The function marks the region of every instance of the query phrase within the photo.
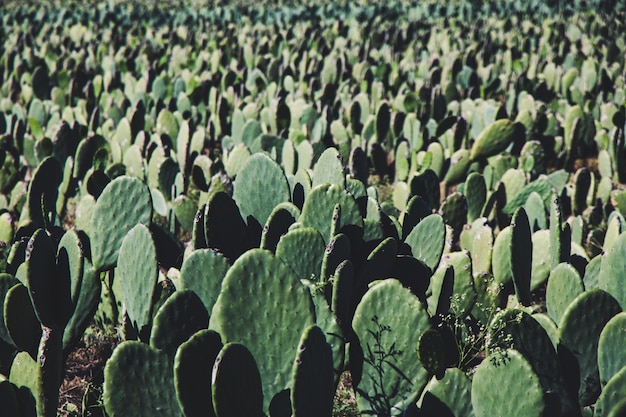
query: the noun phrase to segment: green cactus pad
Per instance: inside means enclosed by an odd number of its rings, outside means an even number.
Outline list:
[[[5,323],[4,315],[4,311],[6,302],[5,298],[10,289],[16,285],[20,283],[13,275],[5,273],[0,273],[0,300],[2,300],[3,306],[4,308],[0,308],[0,341],[8,344],[13,346],[13,341],[10,336],[7,327]]]
[[[542,229],[546,229],[548,225],[547,220],[546,212],[546,208],[544,200],[537,192],[532,192],[524,204],[525,209],[529,218],[529,223],[533,232]]]
[[[17,390],[17,396],[20,412],[20,416],[34,417],[38,406],[37,401],[41,399],[41,384],[39,370],[39,365],[37,360],[32,358],[27,352],[19,352],[13,360],[9,376],[9,381],[14,385]]]
[[[600,273],[598,280],[598,287],[607,292],[617,299],[623,309],[626,308],[626,287],[623,282],[626,276],[626,233],[621,233],[610,250],[606,254],[602,262]]]
[[[322,280],[326,281],[331,276],[335,273],[336,268],[344,261],[350,259],[351,249],[350,242],[347,236],[341,233],[339,235],[333,236],[327,245],[321,267]]]
[[[483,129],[476,139],[471,149],[470,156],[470,160],[476,160],[498,154],[504,150],[518,137],[523,134],[525,129],[520,123],[514,122],[507,119],[502,119],[494,122]]]
[[[550,234],[550,230],[538,230],[532,234],[532,262],[531,285],[531,291],[534,291],[545,283],[550,275],[551,267]]]
[[[623,401],[625,397],[624,394],[626,391],[626,368],[623,368],[611,378],[604,387],[596,403],[594,413],[594,417],[602,417],[609,416],[613,409]]]
[[[276,248],[276,256],[293,270],[296,276],[301,279],[307,279],[313,281],[321,281],[320,274],[322,263],[326,248],[324,240],[320,234],[316,229],[308,227],[303,227],[291,231],[281,237]]]
[[[218,331],[226,342],[244,343],[256,357],[264,387],[265,409],[274,395],[288,387],[291,371],[291,363],[283,359],[287,357],[295,357],[300,336],[305,327],[314,322],[314,308],[308,289],[303,286],[292,270],[270,252],[262,249],[252,249],[244,254],[232,265],[222,283],[222,289],[214,306],[211,316],[211,328]]]
[[[488,273],[483,273],[475,276],[474,279],[474,287],[476,291],[476,302],[473,307],[471,312],[472,316],[479,320],[484,325],[488,324],[498,308],[502,303],[501,299],[502,298],[503,287],[496,282],[492,274]]]
[[[455,242],[457,240],[467,219],[467,202],[465,196],[459,192],[454,192],[446,197],[440,208],[439,213],[441,214],[445,224],[451,227],[453,231],[453,238]]]
[[[599,289],[592,289],[584,292],[572,301],[563,314],[559,326],[559,356],[567,355],[572,356],[577,361],[580,375],[578,381],[573,381],[573,387],[578,387],[578,397],[580,405],[585,406],[594,403],[600,392],[600,382],[597,357],[598,357],[598,342],[601,331],[605,325],[610,319],[621,311],[619,304],[616,299],[609,294]]]
[[[611,378],[626,366],[626,359],[623,354],[623,349],[626,344],[626,312],[621,312],[609,320],[601,332],[598,343],[598,364],[600,380],[601,385],[604,387]]]
[[[468,222],[472,222],[481,216],[482,210],[486,201],[487,189],[484,177],[480,174],[475,172],[468,175],[465,184],[464,193],[466,197],[468,210]]]
[[[201,299],[207,311],[211,311],[220,291],[222,281],[226,274],[230,266],[227,259],[221,254],[210,249],[198,249],[193,251],[184,261],[180,271],[180,289],[189,289],[195,292]]]
[[[96,202],[89,227],[93,266],[98,271],[103,271],[115,266],[122,242],[128,232],[139,223],[148,225],[152,218],[152,204],[150,192],[145,183],[134,177],[121,176],[116,178],[107,185]]]
[[[33,308],[28,289],[23,284],[16,284],[8,290],[4,299],[4,320],[11,345],[15,346],[21,351],[26,351],[34,360],[37,356],[37,351],[42,332],[41,325]]]
[[[509,199],[503,209],[503,213],[511,215],[518,209],[525,206],[531,194],[536,193],[543,199],[544,203],[548,201],[550,197],[555,190],[555,188],[546,176],[541,176],[541,177],[530,183],[525,186],[514,195],[510,200]]]
[[[263,229],[260,246],[262,249],[266,249],[275,252],[277,244],[281,237],[288,232],[290,226],[296,222],[300,215],[300,211],[297,206],[291,203],[281,203],[274,208],[267,221]]]
[[[476,226],[474,231],[470,250],[472,261],[473,276],[485,273],[489,273],[491,269],[493,246],[494,241],[492,228],[486,224]]]
[[[51,212],[56,217],[56,203],[58,196],[58,188],[62,181],[63,177],[63,168],[59,160],[53,157],[48,157],[39,164],[34,172],[28,188],[27,201],[24,207],[35,227],[43,227],[53,219],[47,218]]]
[[[511,416],[530,416],[539,417],[543,416],[546,405],[544,401],[544,393],[538,377],[527,360],[517,350],[507,349],[490,355],[477,367],[472,381],[471,396],[471,402],[476,417]]]
[[[228,343],[221,350],[216,358],[212,374],[212,399],[216,417],[240,417],[244,416],[257,417],[263,417],[264,402],[262,380],[259,370],[252,354],[244,345],[235,343]]]
[[[603,256],[596,256],[590,260],[585,269],[585,274],[583,278],[585,289],[598,288],[599,282],[599,276],[601,272],[601,268],[603,260]]]
[[[173,359],[179,346],[197,332],[208,327],[209,319],[209,314],[200,298],[192,290],[180,290],[173,293],[164,303],[159,309],[154,317],[154,320],[150,337],[150,345],[155,348],[159,349]]]
[[[432,169],[427,169],[421,174],[415,176],[409,181],[410,192],[410,196],[420,196],[425,201],[427,206],[431,211],[439,208],[440,202],[440,183],[437,175]]]
[[[78,234],[72,230],[68,230],[63,235],[59,243],[57,251],[57,273],[69,276],[71,304],[69,314],[71,314],[78,300],[84,272],[85,260],[85,256],[83,250],[83,243]]]
[[[282,202],[291,201],[291,194],[288,182],[282,169],[277,163],[264,153],[257,153],[250,157],[239,171],[234,186],[233,198],[237,204],[244,220],[251,216],[255,218],[260,225],[264,225],[275,206]]]
[[[357,404],[361,413],[384,415],[397,414],[415,400],[427,381],[428,373],[415,358],[415,349],[422,333],[430,327],[428,315],[417,297],[401,285],[399,281],[392,279],[387,279],[375,285],[366,293],[357,307],[352,324],[364,355],[362,377],[356,388]]]
[[[111,357],[107,362],[104,369],[103,402],[107,413],[110,417],[123,416],[151,416],[178,417],[182,414],[177,401],[173,381],[172,363],[166,354],[143,343],[135,341],[126,341],[116,347]]]
[[[354,284],[354,268],[352,263],[348,258],[338,265],[333,275],[331,303],[331,310],[334,314],[339,325],[345,332],[349,331],[351,319],[351,310],[352,296]]]
[[[291,389],[292,417],[306,417],[331,416],[333,409],[333,400],[335,392],[332,351],[330,346],[326,341],[324,333],[319,327],[313,325],[304,330],[299,346],[293,366]]]
[[[149,228],[142,224],[136,224],[128,233],[122,242],[117,263],[118,275],[114,278],[117,282],[115,288],[120,290],[115,293],[116,298],[124,305],[132,324],[136,330],[141,333],[149,326],[152,314],[152,301],[158,278],[158,267],[155,247]]]
[[[550,204],[550,241],[551,263],[551,269],[555,268],[559,263],[569,261],[571,243],[563,231],[563,216],[560,199],[555,195],[553,195]]]
[[[315,165],[313,170],[312,183],[312,188],[325,183],[336,184],[342,187],[345,187],[346,181],[344,170],[341,157],[339,153],[336,149],[331,147],[326,149],[320,156]]]
[[[324,239],[325,243],[328,244],[333,235],[331,229],[335,205],[338,204],[341,209],[341,213],[339,221],[339,232],[343,233],[350,237],[352,243],[354,238],[359,240],[363,232],[363,219],[353,196],[339,185],[325,183],[311,190],[303,206],[301,215],[299,221],[304,227],[312,227],[319,231]]]
[[[421,411],[427,415],[434,416],[444,416],[450,413],[455,417],[474,417],[474,413],[471,401],[471,396],[472,382],[463,371],[457,368],[448,368],[445,372],[442,378],[433,377],[427,385],[422,395],[421,402]]]
[[[430,291],[432,295],[428,300],[428,311],[433,316],[438,309],[438,303],[443,290],[444,282],[447,269],[452,266],[454,272],[454,278],[452,294],[450,301],[450,312],[456,316],[461,318],[467,316],[470,312],[476,301],[477,295],[474,285],[472,270],[472,262],[467,252],[453,252],[443,256],[441,263],[431,278]]]
[[[433,271],[437,268],[441,259],[445,242],[445,224],[443,218],[438,214],[431,214],[418,223],[409,234],[404,241],[411,247],[412,255],[417,259],[427,266]]]
[[[459,149],[452,154],[449,160],[449,167],[443,180],[446,184],[452,184],[456,183],[460,181],[464,178],[468,168],[470,164],[470,152],[466,149]]]
[[[241,217],[239,210],[235,202],[226,192],[221,191],[212,195],[206,205],[204,211],[204,239],[208,247],[216,250],[220,252],[232,262],[243,252],[247,246],[246,237],[247,230],[245,221]]]
[[[569,263],[561,263],[551,271],[546,290],[546,304],[548,315],[556,322],[560,322],[562,316],[568,305],[580,294],[584,291],[584,287],[583,282],[579,275],[577,270]]]
[[[38,352],[38,381],[40,385],[40,392],[41,397],[37,399],[37,413],[41,416],[56,416],[58,407],[59,397],[59,391],[63,378],[63,369],[64,363],[63,359],[62,344],[63,333],[59,330],[44,327],[43,330]]]
[[[102,283],[99,276],[88,261],[85,260],[84,270],[81,282],[80,290],[77,301],[75,305],[73,313],[65,327],[63,337],[63,344],[66,351],[74,346],[82,337],[85,331],[91,322],[98,307],[100,301],[101,289]]]
[[[548,335],[556,351],[559,341],[559,333],[558,328],[556,324],[547,314],[543,313],[535,313],[531,316],[541,325]]]
[[[176,353],[174,360],[174,383],[180,407],[186,417],[215,417],[212,401],[211,380],[211,375],[215,359],[223,347],[220,335],[212,330],[200,330],[187,341],[181,344]]]
[[[431,213],[431,210],[426,205],[425,201],[420,196],[414,196],[408,201],[402,217],[402,233],[403,239],[406,239],[415,226]]]

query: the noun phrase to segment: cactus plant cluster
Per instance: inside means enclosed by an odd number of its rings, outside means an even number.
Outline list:
[[[112,1],[94,6],[0,5],[0,241],[0,403],[7,416],[56,416],[67,358],[90,326],[119,330],[122,340],[106,363],[100,404],[108,416],[331,416],[335,391],[343,373],[350,371],[358,411],[363,415],[527,416],[617,416],[626,410],[624,331],[626,239],[626,150],[624,2],[495,2],[387,1],[293,5],[237,5],[161,7]]]

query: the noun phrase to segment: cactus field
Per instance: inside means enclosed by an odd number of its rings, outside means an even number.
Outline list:
[[[342,416],[473,417],[626,417],[626,1],[491,0],[289,1],[48,1],[0,3],[0,415],[10,417],[338,417]]]

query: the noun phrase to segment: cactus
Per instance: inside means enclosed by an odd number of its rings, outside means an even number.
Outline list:
[[[529,218],[529,222],[531,229],[533,233],[539,230],[546,229],[547,227],[547,222],[545,204],[543,199],[539,193],[533,191],[529,195],[524,205],[524,209],[525,209]]]
[[[200,330],[187,341],[183,342],[177,350],[173,365],[174,375],[174,382],[179,406],[186,417],[197,417],[202,416],[215,417],[212,400],[211,375],[215,360],[223,346],[219,334],[210,330]]]
[[[443,251],[445,240],[445,226],[443,218],[438,214],[433,214],[426,217],[416,225],[405,239],[405,243],[411,247],[412,255],[427,266],[433,272],[439,264]],[[428,235],[428,239],[424,238]]]
[[[321,269],[326,247],[323,238],[316,229],[308,227],[303,227],[289,232],[281,237],[276,248],[276,256],[293,270],[296,276],[301,279],[307,279],[313,281],[321,281]]]
[[[419,361],[427,372],[431,375],[441,378],[446,368],[445,345],[444,338],[438,329],[428,329],[421,335],[417,345],[417,352]]]
[[[7,292],[4,301],[4,319],[10,343],[21,351],[27,352],[33,360],[36,360],[39,343],[42,333],[41,324],[38,319],[29,296],[29,292],[27,287],[21,284],[16,284]]]
[[[173,380],[172,362],[167,354],[138,341],[126,341],[117,346],[105,366],[104,371],[103,401],[107,414],[112,417],[133,415],[138,416],[177,416],[181,414],[177,400]]]
[[[18,417],[21,415],[19,411],[19,405],[16,393],[16,388],[14,384],[13,384],[2,375],[0,375],[0,403],[3,404],[4,409],[3,412],[8,417]]]
[[[363,220],[355,200],[351,194],[337,184],[328,184],[326,183],[313,188],[309,194],[303,206],[301,215],[298,221],[305,227],[312,227],[319,231],[327,245],[334,234],[339,232],[346,234],[350,239],[351,244],[362,237]],[[339,229],[335,233],[331,233],[331,228],[334,210],[336,204],[340,204],[341,210]]]
[[[596,403],[594,415],[600,417],[611,416],[617,413],[617,409],[624,409],[623,401],[624,397],[624,393],[626,390],[626,368],[623,368],[611,378],[604,387]]]
[[[129,231],[139,223],[146,225],[150,223],[152,216],[152,203],[150,193],[145,183],[138,179],[133,177],[122,176],[115,179],[106,186],[97,200],[89,228],[93,265],[96,271],[103,271],[115,266],[123,239]],[[133,207],[132,211],[127,210],[129,205]]]
[[[336,184],[342,187],[346,187],[346,179],[342,162],[341,156],[335,148],[327,148],[320,156],[315,165],[313,170],[312,183],[312,189],[324,183]]]
[[[428,300],[428,310],[432,317],[437,313],[447,314],[447,311],[438,311],[439,301],[442,294],[446,272],[449,267],[453,267],[453,288],[450,300],[450,304],[449,311],[457,317],[463,318],[469,314],[476,301],[477,296],[473,280],[471,259],[467,252],[453,252],[443,256],[441,263],[431,278],[430,289],[431,296]]]
[[[487,189],[484,177],[481,174],[473,172],[467,176],[465,183],[464,192],[467,202],[468,213],[467,214],[467,221],[470,223],[480,217],[486,200]]]
[[[584,291],[584,287],[583,282],[575,268],[571,264],[565,263],[561,263],[550,272],[548,283],[546,290],[546,304],[548,315],[556,322],[560,322],[562,316],[568,305],[580,294]]]
[[[601,331],[598,343],[598,366],[601,386],[604,387],[612,377],[618,373],[626,365],[626,361],[622,353],[624,344],[626,340],[624,329],[626,325],[626,312],[621,312],[609,320]]]
[[[422,413],[429,415],[438,415],[442,416],[450,414],[456,417],[474,417],[474,412],[472,408],[471,397],[472,383],[470,379],[466,376],[464,372],[457,368],[447,368],[441,379],[434,377],[428,383],[422,394],[420,408]]]
[[[373,286],[365,295],[357,307],[353,321],[353,327],[364,355],[362,377],[356,388],[357,402],[360,412],[381,415],[391,415],[403,410],[414,401],[427,382],[427,372],[415,358],[415,348],[422,333],[430,327],[428,315],[419,300],[406,289],[397,280],[387,279]]]
[[[532,261],[531,284],[531,291],[534,291],[544,285],[549,276],[551,269],[550,230],[538,230],[532,234]]]
[[[555,268],[559,263],[569,261],[570,255],[570,249],[571,243],[567,232],[563,225],[563,214],[561,208],[560,198],[553,194],[550,205],[550,240],[551,262],[551,269]]]
[[[509,121],[511,120],[503,119],[494,122],[483,129],[474,142],[471,149],[470,158],[473,161],[495,155],[505,150],[511,143],[524,134],[524,127],[520,123]]]
[[[262,377],[252,354],[244,345],[236,343],[227,343],[220,351],[215,360],[212,376],[212,399],[216,417],[233,417],[244,416],[259,417],[263,416],[264,401],[262,387]]]
[[[276,247],[282,235],[286,234],[292,224],[296,222],[300,215],[300,210],[293,203],[281,203],[274,208],[267,221],[263,229],[261,237],[260,247],[274,252],[276,251]]]
[[[244,221],[234,200],[225,192],[218,192],[212,195],[204,208],[204,212],[202,216],[204,219],[204,225],[200,227],[204,236],[200,236],[201,232],[197,232],[197,241],[201,243],[206,242],[207,247],[219,251],[232,262],[244,252],[248,245],[247,238],[248,230]],[[195,245],[196,249],[202,248]]]
[[[626,233],[621,233],[605,256],[602,262],[598,279],[598,287],[612,295],[619,302],[623,310],[626,306],[626,290],[623,284],[623,277],[626,265]]]
[[[565,375],[567,382],[571,384],[571,389],[578,393],[579,404],[583,406],[594,403],[601,391],[598,367],[598,341],[602,329],[609,320],[621,311],[618,301],[609,294],[599,289],[591,289],[582,293],[571,302],[563,314],[559,326],[559,357],[563,364],[564,369],[572,371],[574,375]],[[567,361],[577,361],[578,369],[571,369],[576,365]]]
[[[464,178],[470,164],[470,151],[463,149],[459,149],[453,153],[449,160],[449,166],[445,176],[443,180],[446,184],[453,184],[458,182]]]
[[[517,298],[522,305],[529,306],[531,301],[530,296],[530,289],[532,266],[532,240],[530,226],[528,222],[528,218],[524,209],[520,208],[515,213],[512,219],[511,226],[512,230],[511,235],[511,265],[513,278],[513,282]]]
[[[492,255],[492,268],[494,277],[497,283],[501,285],[505,285],[511,282],[513,278],[511,261],[512,259],[511,249],[512,235],[513,227],[508,226],[500,230],[501,231],[496,236],[494,243]]]
[[[542,417],[546,408],[543,390],[538,377],[527,360],[517,351],[513,349],[507,349],[490,354],[477,368],[472,381],[471,394],[471,400],[474,412],[476,417],[486,417],[512,415]]]
[[[434,210],[439,207],[440,199],[440,189],[439,180],[436,173],[429,168],[422,173],[411,178],[409,182],[410,190],[410,197],[419,196],[424,200],[429,210]]]
[[[402,238],[406,239],[416,225],[426,217],[431,214],[431,210],[426,205],[425,201],[420,196],[413,196],[408,202],[402,216]]]
[[[159,309],[154,317],[152,329],[150,336],[150,345],[158,349],[167,354],[169,358],[173,360],[179,346],[186,341],[197,332],[208,327],[209,319],[209,314],[201,300],[192,290],[180,290],[174,292],[163,304]]]
[[[457,242],[463,227],[467,220],[468,208],[466,199],[464,195],[458,192],[454,192],[446,197],[446,198],[442,204],[439,212],[447,225],[451,227],[453,231],[453,242]]]
[[[299,344],[297,354],[293,366],[291,385],[291,393],[292,413],[293,417],[314,416],[331,416],[333,409],[333,401],[335,389],[333,370],[333,357],[330,345],[326,341],[324,333],[319,327],[312,325],[305,329]]]
[[[198,249],[191,252],[189,256],[183,262],[180,272],[180,290],[187,289],[194,291],[201,299],[207,311],[211,311],[219,294],[221,288],[221,284],[230,266],[227,259],[221,253],[208,249]]]
[[[231,266],[222,283],[222,289],[212,310],[210,328],[219,332],[225,341],[245,344],[256,357],[264,387],[265,398],[264,409],[269,405],[269,399],[287,387],[291,371],[291,363],[282,359],[286,357],[295,357],[298,342],[303,329],[314,322],[314,309],[308,289],[302,285],[291,269],[268,251],[260,249],[252,249],[244,254]],[[268,325],[274,329],[271,333],[267,332]]]
[[[24,225],[31,223],[34,228],[42,228],[54,224],[56,216],[56,204],[58,196],[58,188],[63,178],[63,168],[60,162],[54,157],[47,157],[39,163],[28,186],[27,200],[20,218],[20,225]]]
[[[5,297],[11,288],[20,283],[15,277],[10,274],[2,273],[0,276],[0,300],[2,300],[4,305],[6,305],[6,301]],[[0,308],[0,341],[13,346],[13,341],[10,336],[5,322],[4,315],[4,308]],[[22,306],[22,303],[17,303],[16,306]]]
[[[260,225],[264,225],[275,206],[283,202],[291,201],[291,194],[288,182],[281,167],[267,155],[262,153],[258,153],[251,156],[237,174],[237,180],[234,185],[233,198],[237,204],[244,220],[250,223],[249,215],[253,217]]]
[[[350,242],[347,236],[341,233],[340,234],[333,236],[328,244],[327,244],[322,261],[321,268],[321,280],[325,282],[331,277],[342,262],[350,259],[351,251],[351,247]]]

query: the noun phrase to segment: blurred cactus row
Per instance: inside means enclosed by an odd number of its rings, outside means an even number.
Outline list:
[[[133,416],[330,416],[340,375],[350,371],[358,408],[364,416],[620,416],[626,414],[626,312],[626,123],[624,2],[589,1],[594,13],[578,2],[418,2],[396,1],[384,4],[262,5],[159,9],[140,4],[102,3],[91,8],[12,5],[0,9],[0,241],[0,403],[6,416],[56,417],[66,360],[90,326],[121,329],[123,339],[105,365],[102,398],[85,397],[84,415]]]

